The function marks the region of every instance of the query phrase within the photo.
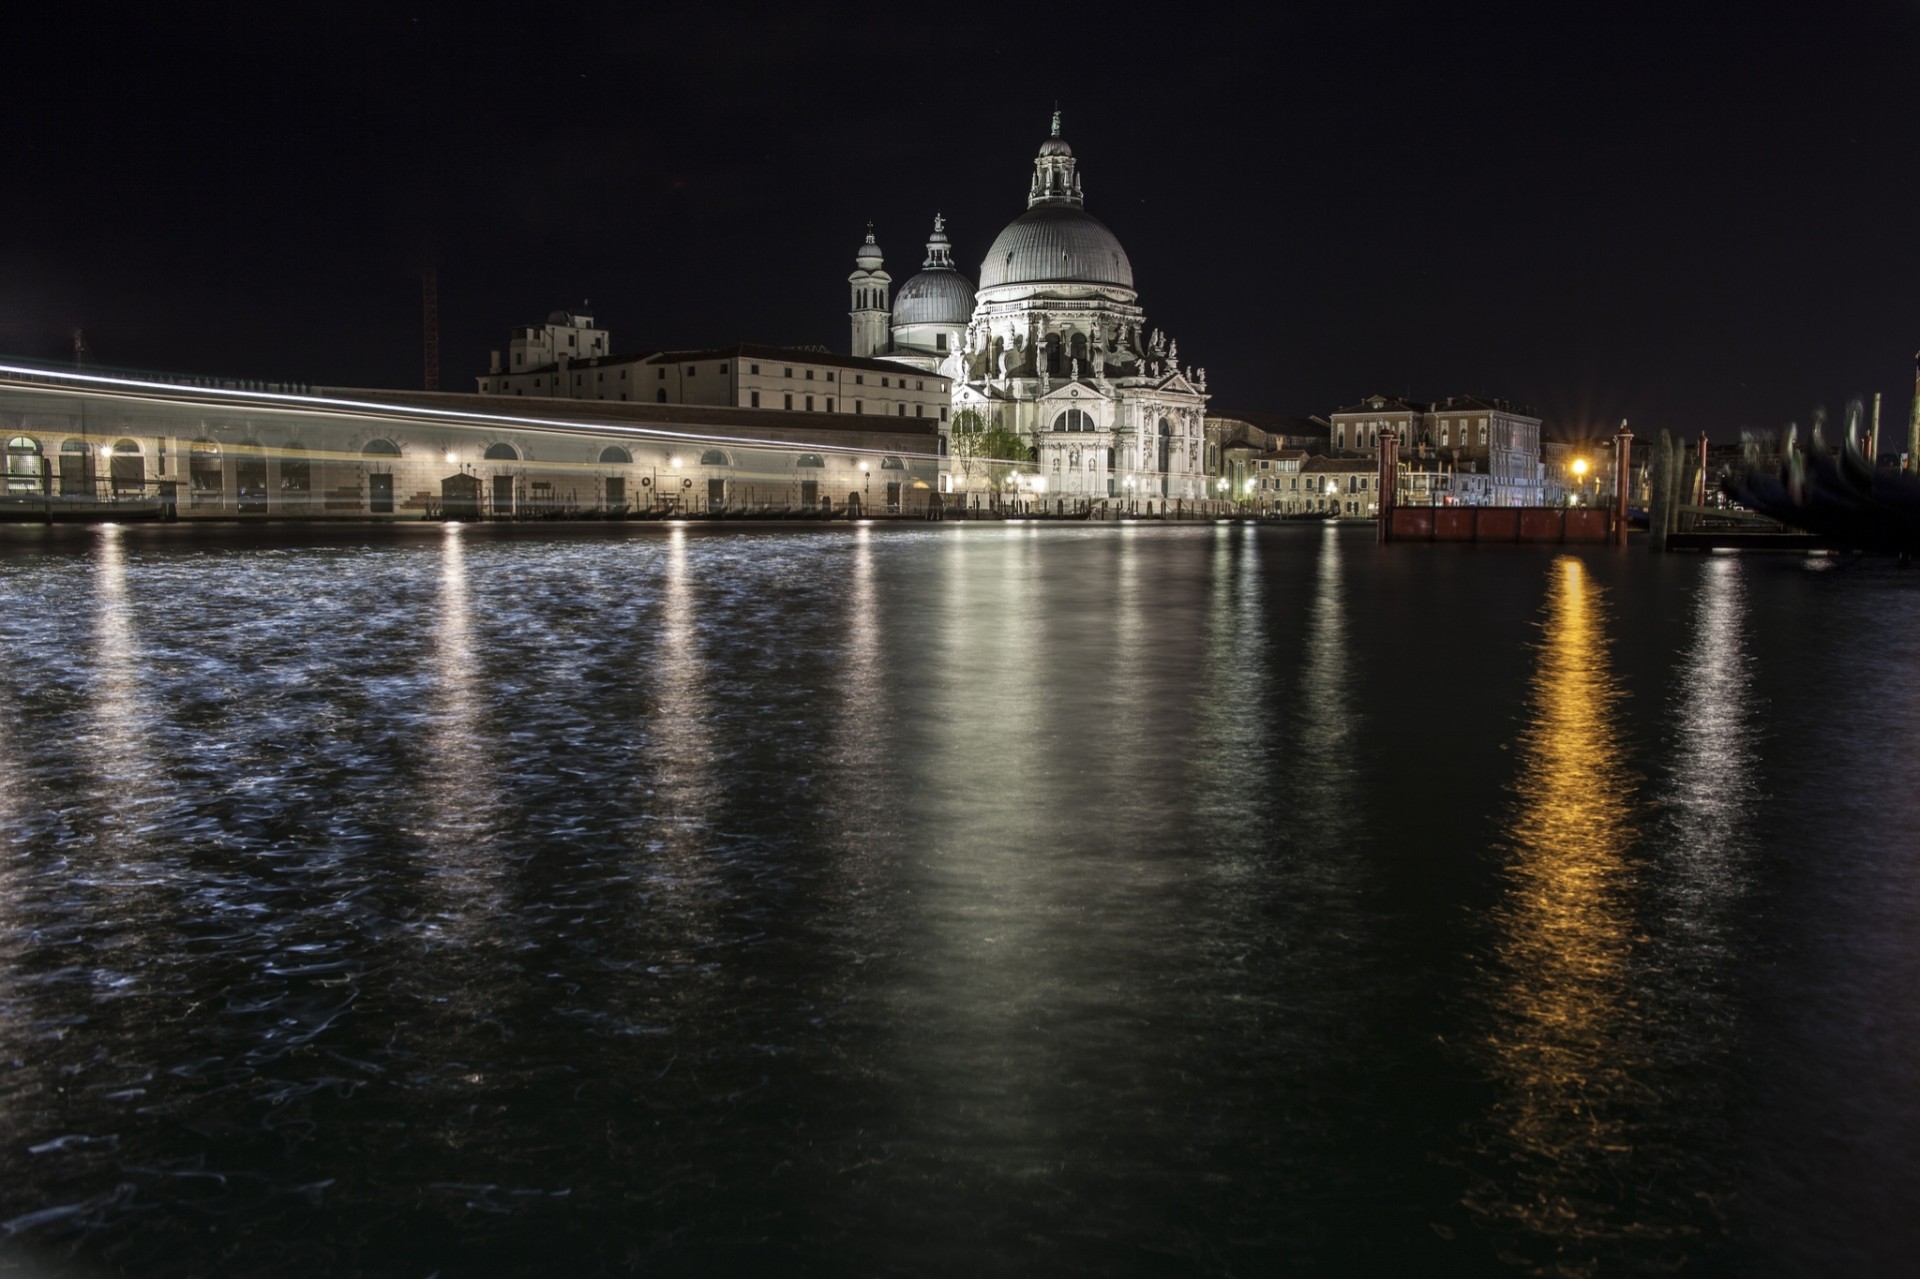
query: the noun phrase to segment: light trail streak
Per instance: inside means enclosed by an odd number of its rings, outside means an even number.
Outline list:
[[[884,454],[938,463],[938,453],[855,447],[814,441],[788,441],[630,425],[614,422],[549,419],[448,409],[423,409],[371,401],[214,387],[182,387],[172,383],[0,364],[0,385],[69,397],[107,398],[154,405],[205,403],[209,400],[266,413],[399,422],[460,429],[507,425],[523,431],[550,435],[590,433],[625,438],[827,453],[850,456]]]

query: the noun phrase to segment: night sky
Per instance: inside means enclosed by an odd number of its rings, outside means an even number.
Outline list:
[[[971,279],[998,229],[1023,210],[1031,159],[1057,97],[1094,214],[1127,246],[1150,323],[1179,339],[1182,361],[1207,367],[1215,407],[1325,414],[1368,393],[1502,395],[1532,404],[1569,437],[1633,417],[1636,430],[1768,427],[1879,389],[1904,423],[1920,330],[1920,8],[1910,3],[1805,7],[1349,5],[1213,17],[1184,6],[880,6],[850,11],[588,5],[53,7],[9,18],[7,179],[0,205],[0,352],[60,360],[83,324],[97,365],[345,385],[420,385],[420,270],[439,272],[443,386],[466,390],[512,327],[586,300],[621,352],[750,341],[848,346],[846,273],[870,218],[897,284],[917,270],[933,211],[945,211],[960,266]]]

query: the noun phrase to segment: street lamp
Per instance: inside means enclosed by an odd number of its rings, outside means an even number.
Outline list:
[[[1584,501],[1585,478],[1590,468],[1587,460],[1583,457],[1577,457],[1572,461],[1571,469],[1576,481],[1576,490]]]
[[[858,468],[863,478],[863,490],[861,503],[863,516],[868,514],[870,506],[870,463],[865,459],[861,459],[858,463]]]

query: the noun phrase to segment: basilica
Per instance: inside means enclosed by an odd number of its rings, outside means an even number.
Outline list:
[[[952,398],[951,431],[1002,429],[1021,438],[1030,449],[1031,486],[1072,501],[1208,498],[1205,369],[1181,368],[1177,342],[1147,326],[1128,257],[1115,235],[1085,209],[1081,176],[1056,114],[1035,160],[1025,211],[1002,230],[984,257],[977,288],[955,265],[943,220],[936,216],[921,269],[895,291],[871,229],[850,274],[852,354],[910,365],[949,380]],[[979,482],[973,475],[953,474],[955,489]]]

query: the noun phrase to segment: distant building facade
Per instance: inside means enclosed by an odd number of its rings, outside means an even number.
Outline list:
[[[1461,504],[1503,506],[1547,505],[1552,496],[1541,458],[1541,419],[1529,410],[1500,399],[1466,395],[1435,402],[1415,401],[1393,396],[1377,395],[1331,414],[1331,451],[1377,454],[1381,433],[1394,432],[1401,443],[1402,499],[1417,504]]]
[[[493,372],[477,379],[480,394],[640,403],[699,405],[917,418],[944,423],[950,411],[951,391],[949,379],[925,374],[892,362],[840,355],[814,349],[738,344],[727,348],[605,356],[578,361],[565,359],[517,372]]]
[[[158,379],[88,377],[51,372],[0,376],[0,416],[8,437],[8,485],[0,501],[3,518],[410,518],[434,514],[500,518],[653,512],[811,511],[924,513],[937,494],[939,423],[935,417],[648,403],[595,403],[414,391],[207,387]]]

